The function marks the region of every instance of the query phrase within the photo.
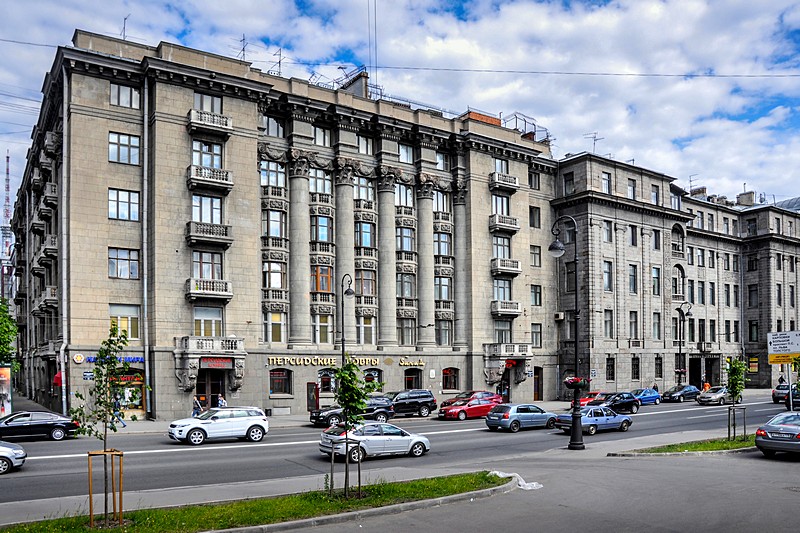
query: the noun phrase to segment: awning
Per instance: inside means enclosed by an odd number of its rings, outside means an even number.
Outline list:
[[[61,370],[55,374],[55,375],[53,379],[53,384],[54,386],[61,387],[63,383],[62,374]]]

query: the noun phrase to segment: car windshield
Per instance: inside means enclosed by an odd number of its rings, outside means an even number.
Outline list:
[[[632,391],[632,393],[634,396],[638,396],[644,393],[645,391],[645,389],[636,389]]]
[[[615,393],[600,393],[596,395],[595,400],[608,400],[615,396]]]
[[[491,413],[496,413],[494,414],[509,412],[511,409],[511,407],[506,405],[498,405],[494,407],[493,407],[491,411]]]
[[[786,390],[789,388],[788,384],[779,384],[776,388],[776,390]]]
[[[385,395],[384,396],[391,400],[392,400],[400,393],[398,392],[387,392],[383,394]]]
[[[458,394],[457,396],[454,397],[457,399],[467,399],[471,397],[474,393],[473,391],[469,391]]]
[[[196,419],[204,420],[208,420],[212,417],[214,416],[218,416],[220,414],[220,410],[216,409],[211,409],[197,416]]]
[[[720,386],[717,386],[710,388],[707,392],[711,394],[722,392],[725,390],[724,387]]]
[[[465,405],[469,402],[466,400],[457,400],[451,405],[456,406],[460,406]]]
[[[785,414],[780,414],[772,418],[768,423],[770,425],[785,425],[800,426],[800,413],[783,413]]]
[[[674,386],[672,387],[666,391],[666,395],[667,394],[678,392],[684,389],[684,386]]]

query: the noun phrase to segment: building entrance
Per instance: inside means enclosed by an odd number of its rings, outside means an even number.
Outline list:
[[[225,371],[213,369],[199,369],[196,385],[196,393],[204,409],[217,407],[218,398],[220,394],[223,394],[225,383]]]
[[[534,375],[533,380],[534,390],[534,394],[533,401],[543,401],[543,367],[534,367]]]

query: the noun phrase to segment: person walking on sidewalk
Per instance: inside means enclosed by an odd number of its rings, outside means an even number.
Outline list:
[[[218,399],[218,407],[227,407],[227,402],[222,394],[219,394]]]
[[[127,425],[121,417],[121,404],[119,396],[115,396],[114,403],[114,410],[113,415],[112,422],[115,420],[122,424],[123,428],[127,427]]]
[[[197,417],[202,411],[202,405],[197,395],[194,395],[193,400],[192,418],[193,417]]]

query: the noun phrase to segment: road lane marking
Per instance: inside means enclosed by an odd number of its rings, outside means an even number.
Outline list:
[[[714,414],[695,416],[691,417],[687,417],[686,420],[701,419],[701,418],[716,417],[726,415],[726,413],[714,413]]]

